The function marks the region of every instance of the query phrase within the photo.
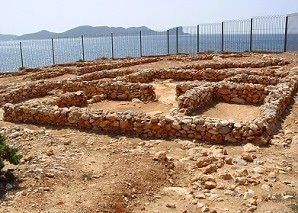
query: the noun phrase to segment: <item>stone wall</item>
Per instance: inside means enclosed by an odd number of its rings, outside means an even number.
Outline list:
[[[177,93],[182,95],[177,96],[179,109],[187,114],[191,114],[196,110],[204,106],[208,103],[212,101],[221,101],[230,103],[247,104],[252,104],[257,105],[262,104],[268,92],[263,85],[255,84],[234,83],[230,82],[222,81],[218,83],[198,83],[185,88],[181,89],[181,85],[175,88],[178,89]]]
[[[179,109],[186,114],[190,114],[195,111],[209,103],[213,100],[214,92],[214,88],[212,85],[208,84],[206,85],[202,85],[188,90],[182,95],[177,98],[178,104]]]
[[[8,91],[4,93],[0,94],[0,106],[1,106],[6,103],[16,103],[32,98],[43,97],[49,94],[49,92],[53,90],[53,89],[57,89],[61,88],[62,84],[62,82],[49,82],[40,81],[36,82],[28,83],[19,87],[11,89]]]
[[[198,87],[203,84],[206,85],[208,83],[209,85],[213,85],[212,84],[211,82],[201,81],[199,81],[195,80],[197,81],[192,81],[182,82],[176,85],[176,97],[178,97],[184,94],[186,91],[196,87]]]
[[[211,81],[215,82],[230,79],[230,81],[262,84],[266,85],[270,85],[278,83],[279,78],[287,76],[288,72],[284,71],[266,69],[268,70],[247,70],[243,69],[251,66],[255,68],[264,67],[271,65],[280,64],[287,64],[287,62],[282,60],[274,59],[267,61],[261,61],[252,63],[244,62],[237,62],[239,63],[231,62],[210,62],[199,65],[185,66],[174,68],[161,69],[157,70],[156,69],[141,71],[133,73],[117,78],[117,80],[129,82],[140,83],[147,83],[151,82],[155,79],[171,79],[179,81],[188,81],[201,80]],[[227,68],[237,68],[237,66],[243,67],[241,69],[233,70]]]
[[[136,71],[132,70],[133,69],[121,69],[119,70],[108,70],[98,71],[90,73],[85,74],[78,77],[78,80],[87,81],[91,81],[100,79],[105,78],[115,78],[121,76],[128,75]]]
[[[254,75],[242,74],[238,74],[236,75],[226,79],[228,81],[236,82],[239,83],[243,82],[248,83],[258,84],[267,85],[276,85],[279,81],[279,79],[275,77],[265,76]]]
[[[49,95],[52,90],[57,90],[61,89],[64,92],[74,92],[83,90],[88,98],[92,98],[92,96],[104,94],[109,98],[113,100],[132,100],[133,98],[137,98],[143,101],[155,101],[156,97],[153,86],[148,84],[142,84],[116,81],[112,79],[101,79],[103,80],[87,81],[74,80],[52,81],[38,81],[26,84],[2,93],[0,96],[0,106],[6,103],[17,103],[28,99],[42,97]]]
[[[214,61],[191,65],[186,65],[179,68],[186,69],[195,69],[200,70],[208,68],[217,69],[237,68],[259,68],[273,66],[281,66],[289,64],[290,62],[285,60],[281,58],[262,58],[264,59],[256,60],[236,61],[232,60]]]
[[[156,62],[162,59],[158,57],[151,57],[149,58],[142,58],[126,59],[121,61],[117,63],[109,63],[91,66],[81,67],[80,69],[76,70],[75,70],[73,74],[80,75],[97,71],[103,70],[107,70],[119,68],[122,68],[148,63]]]
[[[160,58],[145,58],[143,59],[128,59],[105,63],[83,63],[57,70],[57,67],[50,67],[52,73],[48,73],[44,70],[36,75],[36,79],[50,78],[66,73],[80,75],[77,79],[58,81],[37,81],[32,83],[5,88],[0,87],[0,106],[4,104],[4,121],[51,125],[66,126],[97,131],[134,135],[142,137],[165,138],[172,138],[176,137],[201,140],[211,142],[230,142],[235,143],[248,141],[253,142],[268,142],[268,138],[273,134],[284,111],[298,88],[298,75],[273,69],[259,70],[250,70],[240,69],[230,70],[226,68],[251,67],[257,68],[269,66],[279,66],[289,63],[281,59],[271,59],[263,58],[258,61],[221,61],[205,62],[200,64],[167,69],[140,71],[135,71],[130,69],[108,70],[120,67],[125,67],[156,61]],[[144,101],[155,101],[156,97],[153,86],[145,83],[151,82],[155,79],[173,79],[179,81],[189,81],[176,85],[176,92],[179,108],[185,111],[185,114],[179,113],[169,116],[158,114],[152,115],[134,112],[130,110],[123,112],[106,111],[100,110],[95,111],[83,107],[88,104],[107,99],[131,101],[134,97]],[[205,105],[212,100],[236,103],[260,105],[261,116],[249,122],[240,122],[210,118],[203,116],[188,116],[196,109]],[[32,98],[47,96],[54,94],[50,102],[20,102]],[[35,74],[37,70],[31,70],[33,79]]]
[[[249,104],[255,105],[259,105],[262,104],[264,99],[268,93],[265,86],[258,84],[236,83],[224,81],[217,83],[214,84],[214,95],[216,99],[222,101],[230,103]]]
[[[266,97],[262,106],[260,106],[260,111],[261,109],[262,115],[261,120],[264,125],[266,129],[266,132],[271,135],[272,134],[277,130],[277,125],[279,121],[281,116],[284,112],[284,111],[288,106],[289,102],[292,100],[293,96],[297,94],[298,84],[298,75],[294,76],[291,76],[291,77],[288,82],[278,84],[276,87],[269,87],[268,89],[269,93]]]
[[[87,97],[83,91],[79,91],[75,92],[68,92],[61,95],[55,98],[54,99],[51,104],[54,105],[56,105],[63,108],[64,107],[70,107],[72,106],[83,107],[87,105]]]
[[[96,95],[100,95],[105,94],[108,99],[113,100],[132,100],[133,98],[137,98],[143,101],[156,101],[156,95],[153,86],[149,84],[145,84],[131,83],[116,81],[109,79],[104,79],[106,80],[94,81],[72,82],[63,84],[62,89],[65,92],[72,92],[80,90],[84,91],[87,97],[91,98]]]
[[[4,111],[4,121],[19,122],[42,124],[47,124],[80,128],[106,132],[130,134],[145,137],[165,138],[178,137],[184,138],[197,139],[212,142],[232,142],[236,143],[246,141],[266,143],[269,136],[273,134],[273,130],[284,110],[295,93],[298,85],[297,80],[293,80],[286,83],[279,84],[268,89],[269,93],[261,107],[262,115],[250,122],[237,122],[230,120],[224,120],[195,116],[178,115],[173,116],[153,115],[148,115],[144,113],[138,113],[131,111],[120,112],[104,111],[102,110],[94,112],[84,108],[73,107],[69,108],[61,108],[57,106],[45,105],[37,105],[7,104],[3,107]]]
[[[237,58],[246,57],[250,56],[250,54],[238,53],[219,53],[221,54],[216,53],[210,54],[212,53],[205,54],[207,53],[199,53],[195,55],[191,55],[185,54],[186,55],[181,54],[179,55],[175,55],[167,57],[168,60],[178,61],[187,62],[201,60],[210,60],[218,58]]]
[[[69,64],[69,67],[65,66],[52,67],[41,69],[38,68],[34,69],[27,69],[21,72],[24,74],[22,75],[30,73],[26,77],[26,79],[34,80],[38,80],[52,78],[64,75],[66,74],[81,75],[88,73],[90,73],[105,70],[109,70],[118,68],[122,68],[143,64],[155,62],[159,61],[161,59],[158,57],[151,57],[149,58],[140,58],[126,59],[111,61],[109,61],[111,60],[92,63],[84,62],[86,63]],[[18,74],[21,75],[21,73]]]
[[[267,85],[273,85],[283,80],[288,74],[288,72],[282,72],[274,69],[260,70],[218,70],[207,68],[210,67],[218,68],[239,66],[243,67],[247,66],[258,67],[280,64],[287,64],[288,62],[281,59],[262,59],[256,62],[236,62],[234,63],[221,61],[204,63],[203,66],[205,70],[187,69],[185,67],[135,72],[129,69],[125,69],[109,71],[108,70],[96,71],[103,69],[110,69],[119,67],[123,67],[152,62],[160,60],[160,58],[142,58],[138,59],[131,59],[119,60],[112,63],[80,63],[73,67],[64,67],[60,70],[57,70],[57,67],[53,67],[40,71],[40,69],[30,69],[30,72],[33,71],[32,76],[45,75],[48,77],[54,77],[50,72],[51,68],[55,75],[59,72],[61,74],[70,73],[74,74],[87,72],[76,79],[71,81],[37,81],[23,85],[15,86],[1,89],[0,100],[0,106],[7,102],[16,103],[31,98],[41,97],[47,95],[50,90],[71,87],[70,85],[78,85],[84,86],[86,84],[90,86],[98,84],[92,81],[105,78],[110,78],[117,77],[112,81],[122,81],[134,83],[147,83],[151,82],[155,79],[173,79],[179,81],[194,81],[196,80],[218,82],[216,81],[226,80],[236,82],[246,82],[257,83]],[[75,86],[75,88],[69,91],[77,91],[81,89]],[[153,100],[153,97],[149,98],[147,97],[142,100]],[[91,81],[90,83],[82,83],[84,80]],[[101,94],[93,94],[97,96]],[[25,73],[29,72],[26,69]]]

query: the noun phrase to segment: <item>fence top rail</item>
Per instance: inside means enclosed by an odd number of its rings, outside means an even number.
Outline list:
[[[287,14],[288,17],[298,17],[298,13],[290,13],[292,14]]]
[[[245,19],[233,20],[228,20],[222,21],[225,23],[234,22],[238,23],[239,22],[250,22],[251,21],[250,17],[249,19]]]
[[[199,24],[199,26],[221,26],[222,22],[217,22],[219,23],[209,23]]]
[[[202,27],[207,26],[219,26],[223,23],[241,23],[241,22],[245,23],[251,20],[252,19],[255,21],[269,20],[271,19],[273,21],[277,19],[283,20],[284,19],[288,16],[289,17],[298,17],[298,13],[291,13],[293,14],[281,15],[260,16],[256,16],[250,19],[230,20],[226,20],[222,22],[214,23],[207,23],[197,24]],[[54,36],[50,38],[30,39],[23,39],[9,40],[11,41],[26,42],[24,41],[32,40],[36,41],[37,40],[66,39],[79,39],[82,35],[72,36],[71,35],[61,36],[57,35],[59,36]],[[177,29],[178,28],[196,27],[197,25],[195,26],[179,26],[175,28],[171,28],[167,30],[163,30],[159,31],[159,30],[146,31],[142,31],[142,35],[153,35],[160,34],[162,35],[167,33],[168,30],[171,33]],[[105,32],[107,33],[95,34],[82,34],[86,38],[94,38],[107,37],[111,36],[111,33]],[[139,34],[138,30],[135,32],[118,32],[112,34],[115,36],[134,36]],[[6,41],[0,41],[0,43],[4,42],[8,42]],[[180,30],[179,28],[179,32],[181,32]]]
[[[256,19],[273,19],[280,18],[284,18],[287,16],[285,15],[271,15],[269,16],[255,16],[251,18]]]

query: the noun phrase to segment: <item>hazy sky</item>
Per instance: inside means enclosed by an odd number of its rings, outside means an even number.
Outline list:
[[[103,26],[120,26],[124,27],[137,26],[146,26],[158,30],[176,26],[181,26],[195,25],[199,23],[207,23],[233,19],[248,18],[256,16],[293,13],[298,11],[298,0],[0,0],[0,34],[21,34],[34,32],[46,29],[50,31],[61,32],[80,25]]]

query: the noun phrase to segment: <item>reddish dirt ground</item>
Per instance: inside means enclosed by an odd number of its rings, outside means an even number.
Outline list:
[[[144,103],[140,101],[109,101],[107,100],[88,105],[87,108],[94,110],[102,109],[103,110],[109,110],[113,109],[114,111],[121,112],[131,110],[138,112],[144,112],[150,114],[160,113],[165,114],[170,114],[172,108],[177,107],[175,87],[177,83],[165,81],[157,81],[152,84],[154,87],[157,98],[157,102],[152,102]]]
[[[108,135],[74,129],[11,123],[3,121],[3,111],[0,107],[0,132],[5,134],[8,144],[19,148],[23,158],[20,165],[16,166],[6,164],[5,169],[12,169],[18,180],[11,186],[7,186],[8,192],[2,195],[0,202],[0,212],[6,213],[11,212],[77,212],[81,213],[90,212],[175,212],[179,213],[184,212],[190,213],[203,212],[270,212],[275,213],[298,212],[297,188],[298,184],[297,174],[298,168],[298,95],[288,107],[281,123],[281,127],[271,141],[270,145],[262,147],[252,145],[249,147],[239,141],[239,145],[220,144],[214,145],[202,142],[178,139],[166,140],[154,140],[129,137],[122,135]],[[177,105],[175,98],[175,88],[176,82],[170,80],[153,82],[157,94],[158,102],[154,103],[122,102],[104,101],[87,106],[93,109],[142,110],[149,113],[159,111],[166,114]],[[246,121],[250,120],[258,116],[259,111],[257,106],[250,106],[222,103],[217,103],[202,113],[208,116]],[[226,163],[215,172],[205,175],[206,169],[198,166],[199,158],[213,156],[219,163],[223,157],[232,164]],[[183,65],[187,63],[164,60],[160,62],[135,66],[136,69],[159,68]],[[298,70],[298,53],[286,53],[277,55],[293,61],[286,69],[293,70]],[[0,78],[1,84],[23,81],[24,76]],[[202,187],[201,178],[209,180],[207,188]],[[60,76],[59,79],[66,79],[71,76]]]
[[[223,103],[219,102],[220,103],[216,103],[213,105],[208,107],[205,111],[199,113],[202,115],[206,115],[204,116],[222,119],[231,119],[237,121],[250,121],[259,116],[260,116],[260,111],[258,106],[238,104]]]

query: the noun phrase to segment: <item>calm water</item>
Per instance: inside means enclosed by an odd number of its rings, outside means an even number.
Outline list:
[[[22,41],[22,48],[24,67],[36,67],[49,65],[53,64],[53,59],[55,63],[62,63],[78,61],[83,58],[82,43],[81,38],[60,38],[53,41],[54,51],[54,60],[52,50],[52,42],[50,39],[46,40],[30,40]],[[196,53],[198,48],[200,52],[211,51],[221,51],[222,39],[220,34],[210,34],[200,35],[198,46],[197,41],[197,36],[192,34],[187,35],[178,35],[178,53]],[[177,51],[177,42],[176,35],[169,35],[169,46],[166,34],[160,34],[156,35],[142,35],[142,56],[157,55],[165,55],[169,53],[174,55]],[[103,36],[99,37],[84,37],[84,46],[85,60],[91,60],[104,57],[108,58],[112,58],[112,44],[110,36]],[[0,72],[17,70],[22,66],[21,61],[20,46],[19,41],[9,41],[5,42],[0,42]],[[113,44],[115,58],[128,57],[137,57],[141,55],[140,44],[140,39],[139,35],[124,36],[115,36]],[[254,51],[283,51],[284,47],[284,35],[278,34],[268,35],[253,35],[252,39],[253,43],[252,47]],[[224,36],[224,50],[241,52],[249,50],[250,40],[249,34],[228,34]],[[298,34],[293,35],[289,35],[287,49],[290,51],[298,51]]]

